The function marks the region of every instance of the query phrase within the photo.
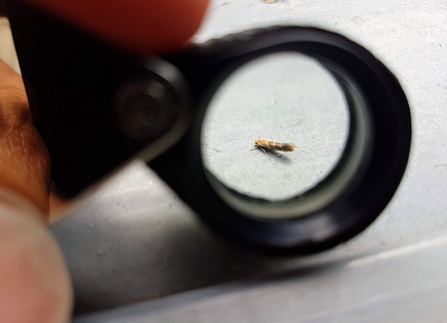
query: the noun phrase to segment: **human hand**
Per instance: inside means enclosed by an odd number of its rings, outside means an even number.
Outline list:
[[[49,155],[41,138],[33,126],[22,78],[0,60],[0,323],[61,323],[69,320],[73,296],[67,270],[56,243],[44,226],[48,221],[48,199],[50,183],[50,166]],[[208,0],[194,0],[148,1],[144,0],[128,1],[110,0],[106,3],[98,0],[26,0],[26,1],[68,21],[87,31],[128,50],[144,56],[149,54],[172,50],[181,47],[194,33],[199,26],[208,4]]]

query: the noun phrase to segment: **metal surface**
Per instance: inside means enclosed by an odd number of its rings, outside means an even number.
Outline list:
[[[73,322],[80,323],[105,323],[182,322],[237,322],[326,323],[391,322],[395,323],[424,322],[445,322],[447,294],[447,280],[445,276],[447,244],[447,238],[442,237],[375,254],[348,260],[306,266],[277,275],[214,287],[102,313],[78,318]]]
[[[316,256],[297,258],[271,258],[235,246],[208,231],[149,170],[138,164],[131,165],[70,211],[70,216],[54,225],[52,229],[62,248],[70,268],[75,286],[79,311],[96,310],[148,300],[147,303],[113,312],[77,318],[74,322],[143,322],[147,321],[180,322],[196,321],[303,322],[377,322],[413,322],[442,321],[447,311],[445,272],[447,268],[445,257],[447,233],[447,154],[446,146],[447,62],[447,8],[444,1],[331,1],[285,1],[269,4],[253,0],[236,1],[213,1],[208,19],[195,40],[201,41],[249,28],[279,24],[311,25],[338,32],[365,46],[387,65],[399,79],[409,99],[414,121],[414,138],[409,168],[395,197],[375,223],[358,237],[330,251]],[[151,301],[157,297],[260,275],[267,276],[288,272],[285,280],[270,279],[236,283]]]

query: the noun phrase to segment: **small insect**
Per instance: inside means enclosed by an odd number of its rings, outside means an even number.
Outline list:
[[[260,148],[264,153],[265,155],[265,150],[268,150],[278,152],[278,151],[285,152],[292,152],[296,149],[296,145],[292,143],[282,143],[258,139],[260,140],[255,140],[254,145],[255,143],[255,148]]]

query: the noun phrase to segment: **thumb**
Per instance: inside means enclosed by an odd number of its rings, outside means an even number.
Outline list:
[[[204,16],[209,0],[173,0],[159,1],[137,0],[130,1],[116,0],[110,0],[106,2],[97,0],[27,0],[25,1],[43,9],[103,39],[135,53],[142,55],[168,51],[179,48],[196,32]]]
[[[57,323],[68,322],[73,300],[72,291],[68,272],[61,253],[56,243],[40,219],[42,215],[31,204],[17,196],[0,189],[0,322],[17,323]]]

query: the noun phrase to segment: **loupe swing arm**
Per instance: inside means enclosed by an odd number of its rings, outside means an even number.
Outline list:
[[[362,47],[339,35],[315,28],[293,27],[277,27],[240,33],[158,58],[142,61],[39,11],[21,2],[10,1],[8,7],[13,34],[34,121],[48,147],[52,161],[52,177],[57,188],[66,196],[75,196],[133,157],[142,159],[212,228],[228,237],[261,249],[282,253],[308,253],[327,249],[358,234],[376,218],[391,199],[403,175],[409,154],[411,131],[409,107],[401,87],[389,70]],[[350,122],[348,141],[342,158],[331,174],[310,191],[289,201],[273,203],[266,200],[247,197],[219,183],[203,166],[200,133],[208,104],[221,83],[240,66],[263,55],[285,51],[302,53],[316,59],[331,72],[342,88],[349,106]],[[257,216],[255,212],[285,213],[285,220],[272,220]]]

